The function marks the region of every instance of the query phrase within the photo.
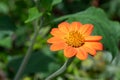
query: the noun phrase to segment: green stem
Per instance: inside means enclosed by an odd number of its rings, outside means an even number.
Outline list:
[[[66,69],[71,63],[74,59],[74,57],[70,58],[66,61],[62,67],[52,74],[45,79],[46,80],[51,80],[57,76],[63,73]]]
[[[17,73],[14,79],[15,80],[20,80],[20,78],[27,64],[30,57],[31,57],[33,45],[34,45],[36,38],[39,32],[39,30],[43,23],[42,17],[41,19],[40,26],[38,24],[38,19],[36,22],[37,25],[33,27],[37,27],[34,29],[36,29],[34,33],[33,37],[30,42],[31,43],[29,47],[23,60]]]

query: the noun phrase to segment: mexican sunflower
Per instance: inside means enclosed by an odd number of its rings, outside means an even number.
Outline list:
[[[53,44],[50,46],[50,50],[55,51],[60,50],[64,50],[64,56],[68,57],[69,58],[73,57],[74,56],[75,56],[81,60],[83,60],[87,59],[88,55],[89,52],[90,55],[94,55],[92,56],[96,55],[96,50],[102,50],[103,47],[101,43],[99,42],[102,38],[102,36],[91,36],[91,34],[93,30],[93,25],[91,24],[82,24],[79,22],[73,22],[70,24],[67,22],[63,22],[59,24],[58,27],[59,28],[53,28],[51,31],[51,33],[53,37],[47,40],[47,42]]]

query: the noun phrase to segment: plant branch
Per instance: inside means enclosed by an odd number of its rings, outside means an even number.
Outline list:
[[[45,79],[46,80],[51,80],[57,76],[63,73],[66,69],[71,63],[74,59],[74,57],[70,58],[66,61],[62,67],[52,74]]]
[[[38,21],[40,20],[36,20],[37,25],[35,26],[34,26],[36,30],[35,31],[33,37],[30,42],[31,43],[29,47],[23,60],[17,73],[14,79],[15,80],[20,80],[20,78],[27,64],[30,57],[31,57],[33,45],[34,45],[36,38],[39,32],[39,30],[43,23],[43,20],[41,16],[41,20],[39,21],[41,21],[39,26],[39,22]]]

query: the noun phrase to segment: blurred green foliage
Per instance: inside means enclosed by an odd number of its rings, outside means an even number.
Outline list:
[[[33,48],[33,51],[31,57],[25,70],[22,76],[22,80],[44,80],[44,78],[52,73],[58,69],[66,60],[66,59],[63,55],[63,51],[56,52],[52,52],[49,50],[49,46],[46,41],[51,35],[49,33],[51,28],[56,27],[60,22],[65,21],[71,22],[75,21],[79,21],[83,23],[83,24],[88,23],[94,24],[94,30],[93,35],[102,35],[103,37],[102,42],[104,45],[104,49],[102,52],[98,52],[96,56],[94,58],[90,56],[87,60],[83,61],[81,61],[77,59],[76,58],[68,68],[65,73],[59,76],[54,80],[120,80],[119,73],[120,75],[120,59],[119,61],[120,55],[120,33],[119,35],[120,29],[120,0],[4,0],[0,1],[0,80],[4,80],[7,79],[12,80],[16,73],[25,54],[30,44],[30,40],[33,36],[34,29],[36,25],[35,21],[41,17],[43,15],[44,19],[43,25],[40,30]]]

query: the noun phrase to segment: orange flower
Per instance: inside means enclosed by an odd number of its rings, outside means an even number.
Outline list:
[[[87,59],[88,55],[87,53],[89,53],[89,54],[94,56],[96,54],[96,50],[101,50],[103,49],[103,45],[99,42],[102,38],[102,36],[90,36],[92,32],[93,28],[93,25],[91,24],[84,24],[84,25],[79,22],[73,22],[70,24],[66,22],[62,22],[62,23],[58,25],[58,28],[53,28],[51,32],[51,33],[53,36],[52,38],[48,39],[48,41],[47,42],[52,44],[50,48],[53,51],[62,50],[63,48],[64,52],[64,56],[68,57],[69,58],[75,56],[81,60],[83,60]]]

